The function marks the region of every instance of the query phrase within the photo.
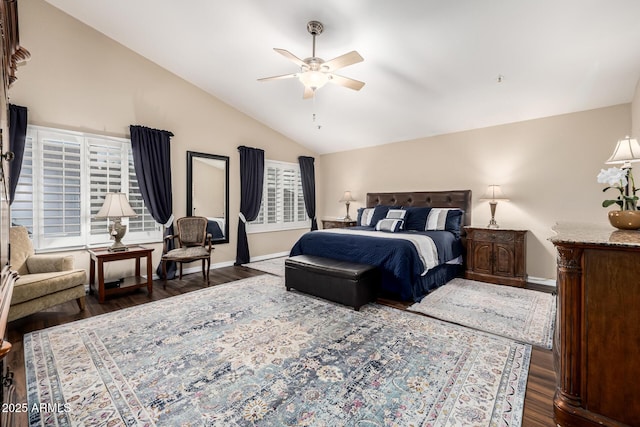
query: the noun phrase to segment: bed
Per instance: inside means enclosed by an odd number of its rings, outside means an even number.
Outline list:
[[[358,226],[346,229],[335,229],[321,230],[305,233],[293,246],[290,256],[309,255],[378,266],[381,273],[381,295],[405,301],[419,301],[429,292],[446,283],[462,273],[465,238],[464,226],[471,224],[471,190],[452,191],[395,192],[391,193],[367,193],[366,208],[358,209]],[[398,210],[406,211],[402,220],[403,229],[398,229],[398,222],[393,222]],[[425,230],[419,227],[430,228]]]

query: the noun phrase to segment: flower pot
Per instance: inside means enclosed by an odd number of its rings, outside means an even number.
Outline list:
[[[619,229],[626,230],[636,230],[640,229],[640,211],[634,210],[622,210],[620,211],[610,211],[608,214],[609,220],[612,226]]]

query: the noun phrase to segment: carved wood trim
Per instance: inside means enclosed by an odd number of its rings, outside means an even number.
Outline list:
[[[582,344],[579,338],[583,336],[582,311],[583,301],[582,272],[582,258],[583,252],[582,248],[557,246],[558,256],[558,263],[557,295],[559,311],[561,318],[556,326],[557,330],[558,345],[563,350],[559,353],[558,388],[555,399],[556,406],[581,406],[582,386],[581,376],[576,374],[582,364]]]
[[[17,0],[2,0],[0,3],[0,13],[1,17],[0,22],[3,47],[2,63],[3,69],[5,87],[10,87],[13,82],[17,79],[16,74],[18,66],[22,65],[30,59],[31,55],[29,51],[20,45],[19,38]]]

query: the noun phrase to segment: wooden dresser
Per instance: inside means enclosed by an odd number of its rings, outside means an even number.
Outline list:
[[[483,227],[465,227],[467,235],[467,254],[465,278],[497,284],[501,284],[520,287],[524,287],[526,283],[526,230],[500,229],[495,229]]]
[[[640,426],[640,364],[637,359],[640,352],[640,231],[619,231],[603,226],[580,226],[558,225],[554,229],[558,235],[550,238],[558,251],[557,282],[558,300],[557,321],[554,342],[554,359],[557,378],[557,385],[554,401],[555,420],[561,427],[586,426]]]

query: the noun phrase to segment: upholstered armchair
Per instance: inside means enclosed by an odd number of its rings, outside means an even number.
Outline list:
[[[176,219],[175,234],[165,236],[163,254],[161,259],[163,275],[165,279],[165,287],[166,285],[166,264],[170,261],[176,262],[179,266],[179,278],[182,279],[183,263],[188,263],[200,260],[202,261],[202,273],[208,284],[209,282],[209,273],[212,248],[212,238],[211,234],[207,233],[207,218],[198,216],[190,216]],[[177,241],[176,249],[169,249],[169,245],[170,241]]]
[[[33,248],[27,229],[21,226],[10,227],[9,239],[11,247],[10,261],[12,269],[18,272],[19,277],[15,284],[10,308],[8,321],[15,320],[65,302],[75,299],[81,311],[85,309],[85,294],[86,270],[73,268],[73,256],[36,255]]]

